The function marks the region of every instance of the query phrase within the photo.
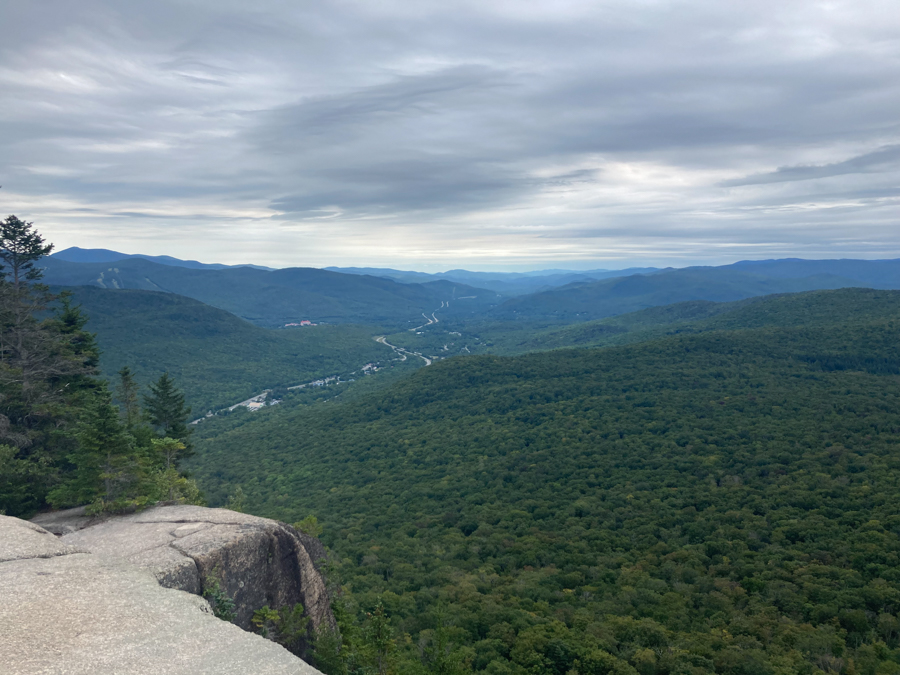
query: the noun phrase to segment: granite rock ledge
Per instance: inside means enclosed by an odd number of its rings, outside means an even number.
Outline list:
[[[244,675],[251,672],[278,675],[319,675],[318,671],[277,644],[214,617],[205,599],[183,591],[163,587],[149,568],[137,566],[117,556],[91,553],[65,542],[39,526],[15,518],[0,516],[0,670],[7,675],[74,675],[102,673],[131,674],[164,673],[175,675]]]
[[[253,612],[265,605],[276,608],[302,603],[310,620],[309,627],[311,632],[324,625],[333,626],[334,622],[324,580],[316,567],[325,553],[318,541],[281,522],[226,510],[184,505],[154,507],[139,513],[94,519],[85,516],[82,508],[36,516],[31,522],[59,535],[61,543],[108,558],[127,562],[152,572],[162,586],[202,596],[209,583],[216,578],[220,587],[235,602],[236,624],[249,631]]]

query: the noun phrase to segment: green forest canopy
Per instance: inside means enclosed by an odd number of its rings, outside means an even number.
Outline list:
[[[438,627],[434,612],[446,608],[459,663],[492,673],[713,673],[900,673],[900,505],[900,349],[898,293],[854,290],[788,296],[755,303],[743,320],[704,333],[682,333],[634,345],[597,349],[562,350],[510,358],[483,356],[451,359],[423,369],[389,389],[348,402],[277,411],[216,437],[200,440],[192,468],[214,502],[241,484],[252,512],[291,521],[313,513],[323,525],[348,602],[370,611],[381,598],[398,634],[397,662],[413,664]],[[804,314],[803,323],[780,318]]]

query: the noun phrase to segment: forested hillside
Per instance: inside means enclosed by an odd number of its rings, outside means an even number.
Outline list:
[[[165,372],[170,372],[182,384],[188,403],[199,416],[210,409],[221,408],[260,393],[263,389],[290,386],[325,376],[349,373],[368,363],[392,357],[390,349],[375,342],[376,328],[356,325],[307,326],[280,330],[265,329],[249,323],[227,312],[177,294],[134,290],[110,290],[88,287],[72,287],[73,301],[80,305],[88,318],[86,329],[97,333],[101,354],[100,365],[104,374],[112,380],[123,365],[131,368],[138,383],[145,386]]]
[[[395,632],[393,658],[401,673],[421,662],[463,668],[497,674],[636,673],[900,673],[900,453],[900,314],[895,293],[849,292],[811,294],[792,307],[790,299],[772,298],[748,305],[717,330],[673,335],[627,346],[554,351],[511,358],[480,356],[449,359],[425,368],[387,390],[351,401],[277,411],[214,438],[199,439],[192,468],[215,502],[242,486],[250,511],[291,521],[314,513],[325,527],[323,537],[336,556],[332,577],[344,583],[346,658],[354,655],[353,620],[382,602]],[[321,667],[343,673],[352,661]],[[803,305],[805,316],[789,318]]]
[[[507,324],[486,332],[496,353],[517,353],[566,347],[602,346],[644,341],[677,333],[689,333],[720,329],[771,326],[811,326],[844,321],[867,321],[890,312],[900,312],[900,292],[852,288],[829,291],[816,291],[757,297],[731,302],[691,301],[656,307],[594,321],[577,323],[568,326],[534,330],[516,329],[515,324]]]

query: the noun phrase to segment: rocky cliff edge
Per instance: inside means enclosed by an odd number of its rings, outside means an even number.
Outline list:
[[[317,671],[280,646],[214,617],[202,594],[212,581],[234,601],[238,624],[248,628],[253,611],[265,605],[275,608],[302,602],[310,618],[310,629],[333,622],[323,579],[316,569],[317,542],[281,523],[220,509],[185,506],[165,506],[126,516],[90,520],[79,510],[41,516],[32,523],[0,515],[0,662],[9,674],[141,673],[160,672],[176,674],[285,673],[316,675]]]

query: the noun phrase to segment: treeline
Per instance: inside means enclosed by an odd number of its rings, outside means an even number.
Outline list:
[[[0,514],[26,517],[43,508],[88,505],[91,511],[136,509],[161,499],[197,502],[201,498],[195,483],[182,475],[178,464],[191,453],[184,399],[167,373],[162,376],[142,399],[129,368],[120,370],[116,404],[105,380],[98,376],[99,352],[94,335],[84,330],[87,319],[66,294],[54,296],[41,281],[40,259],[53,249],[31,225],[12,215],[0,222],[0,434]]]
[[[800,298],[793,311],[784,298],[754,305],[752,324],[775,311],[780,325],[681,334],[627,347],[559,351],[513,358],[475,357],[442,361],[374,395],[344,403],[275,411],[215,438],[203,439],[190,464],[215,503],[241,484],[249,511],[291,522],[312,512],[324,527],[322,538],[334,553],[329,577],[336,586],[342,635],[324,637],[316,665],[328,674],[483,672],[498,675],[702,674],[883,674],[900,672],[900,377],[896,373],[900,328],[897,294],[860,290]],[[866,317],[845,318],[839,308],[866,305]],[[801,310],[816,321],[809,327],[787,315]],[[380,620],[391,629],[376,640]]]

